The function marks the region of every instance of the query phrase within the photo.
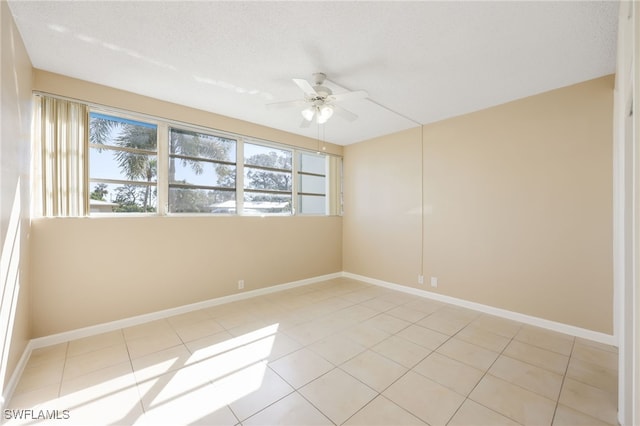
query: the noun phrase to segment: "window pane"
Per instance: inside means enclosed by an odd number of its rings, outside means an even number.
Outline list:
[[[151,153],[157,152],[157,128],[154,124],[91,112],[89,133],[92,146],[89,153],[90,197],[90,213],[146,213],[157,212],[157,155]],[[111,183],[97,182],[101,179],[130,181],[126,183]]]
[[[306,153],[300,153],[300,161],[299,170],[304,172],[318,174],[326,175],[326,157],[321,155]]]
[[[190,160],[186,161],[181,159],[174,158],[170,158],[169,173],[169,183],[181,183],[194,185],[215,186],[230,188],[235,188],[236,170],[235,166],[219,164],[201,161]]]
[[[90,142],[93,144],[108,145],[133,149],[137,149],[153,151],[157,151],[157,129],[155,125],[138,121],[95,113],[90,113]]]
[[[89,206],[90,213],[113,213],[115,209],[119,204],[115,202],[116,191],[114,189],[121,185],[106,184],[104,183],[90,182]]]
[[[255,144],[245,143],[244,148],[245,165],[244,172],[244,188],[245,188],[243,213],[250,215],[285,214],[291,214],[292,210],[292,151]],[[252,193],[251,190],[272,191],[284,191],[289,192],[284,194],[268,193]],[[277,169],[283,171],[274,171],[261,168]]]
[[[172,154],[233,162],[236,162],[236,142],[235,140],[207,134],[179,129],[172,128],[170,131],[170,155]]]
[[[201,189],[175,188],[169,188],[169,211],[172,213],[235,213],[235,191],[221,191]]]
[[[156,156],[144,154],[139,154],[123,151],[118,151],[106,148],[90,148],[90,174],[91,178],[155,182],[157,178],[157,161]]]
[[[203,188],[181,188],[171,184],[185,184],[206,187],[221,187],[235,189],[236,183],[236,165],[222,164],[209,161],[200,161],[199,158],[216,161],[236,163],[236,140],[214,135],[187,130],[170,128],[169,163],[169,213],[235,213],[235,191],[222,191]]]
[[[300,214],[326,214],[326,196],[310,196],[302,195],[298,197],[299,202],[299,206]]]
[[[249,215],[283,214],[291,214],[292,197],[288,194],[260,194],[244,193],[244,202],[243,213]]]
[[[323,177],[307,175],[300,175],[300,192],[318,194],[325,194],[326,189],[325,182],[325,178]]]
[[[245,189],[271,190],[278,191],[291,191],[292,187],[291,182],[291,173],[268,171],[260,169],[256,169],[249,167],[245,167],[244,172],[244,185]]]
[[[90,213],[147,213],[156,212],[157,204],[157,191],[155,185],[128,184],[109,184],[91,181],[90,184]]]
[[[245,165],[252,165],[272,168],[286,170],[292,170],[292,151],[248,143],[244,143],[244,149]]]
[[[299,156],[298,195],[298,214],[307,214],[324,215],[328,213],[327,199],[326,196],[328,190],[327,185],[329,178],[329,173],[327,170],[327,159],[332,157],[323,155],[305,152],[300,152]],[[309,194],[322,194],[320,195],[307,195]]]
[[[212,207],[211,213],[222,214],[234,214],[237,212],[236,199],[235,200],[236,195],[235,192],[221,192],[226,196],[233,197],[225,201],[215,203]]]

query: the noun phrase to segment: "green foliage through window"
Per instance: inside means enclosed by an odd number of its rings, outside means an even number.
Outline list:
[[[229,136],[210,131],[170,126],[161,122],[157,125],[149,122],[93,111],[90,115],[89,156],[89,195],[90,213],[176,213],[265,215],[270,214],[294,214],[294,207],[302,214],[327,214],[327,156],[273,145],[254,140],[244,141],[242,137]],[[237,158],[238,152],[242,152],[242,158]],[[163,145],[159,147],[159,140],[164,140]]]
[[[173,213],[235,213],[236,152],[237,144],[236,140],[204,133],[175,128],[171,128],[169,132],[169,211]],[[220,211],[220,205],[226,205],[224,211]]]
[[[157,126],[148,123],[94,113],[90,114],[90,212],[155,212],[157,208]]]

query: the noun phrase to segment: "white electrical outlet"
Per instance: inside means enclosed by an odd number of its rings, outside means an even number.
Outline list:
[[[422,275],[418,275],[418,284],[422,285],[423,283],[424,285],[424,276]]]
[[[438,285],[438,278],[436,277],[431,277],[430,280],[431,287],[437,287]]]
[[[238,283],[238,289],[244,289],[244,280],[239,280]]]

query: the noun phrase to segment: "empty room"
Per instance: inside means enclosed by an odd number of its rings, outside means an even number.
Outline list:
[[[640,147],[638,136],[640,6],[633,1],[339,1],[1,1],[0,278],[0,423],[12,425],[450,425],[640,425]]]

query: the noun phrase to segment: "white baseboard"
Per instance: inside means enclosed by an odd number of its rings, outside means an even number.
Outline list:
[[[11,398],[23,373],[31,354],[33,347],[32,341],[29,341],[26,346],[9,380],[3,389],[3,393],[0,397],[0,412],[3,413],[7,403]]]
[[[142,324],[148,322],[219,305],[227,303],[251,298],[292,288],[303,286],[331,279],[342,277],[342,272],[329,274],[263,288],[234,294],[168,309],[91,326],[33,339],[31,341],[32,349],[40,348],[81,338]]]
[[[615,336],[602,333],[566,324],[552,321],[511,311],[436,293],[380,280],[347,272],[343,272],[344,277],[353,279],[399,291],[470,309],[530,325],[574,336],[601,343],[614,346],[618,346]]]
[[[0,406],[3,410],[5,403],[10,400],[33,350],[39,348],[137,325],[156,320],[201,309],[303,286],[341,277],[349,278],[418,296],[427,298],[475,310],[481,312],[566,334],[610,345],[618,346],[614,336],[544,319],[486,305],[380,280],[347,272],[335,273],[244,292],[137,316],[33,339],[27,345],[0,399]]]
[[[0,409],[4,410],[6,404],[11,398],[22,375],[33,350],[81,338],[99,334],[141,324],[152,321],[205,308],[211,307],[231,302],[252,298],[258,296],[316,283],[331,279],[342,277],[342,272],[339,272],[296,281],[207,300],[151,313],[86,327],[33,339],[28,342],[18,363],[0,397]]]

